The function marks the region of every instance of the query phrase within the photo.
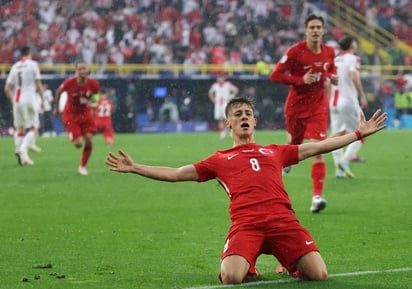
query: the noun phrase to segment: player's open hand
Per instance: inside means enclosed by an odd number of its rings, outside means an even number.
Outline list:
[[[366,137],[379,131],[385,128],[386,127],[385,122],[387,119],[387,114],[380,109],[378,109],[369,120],[366,120],[363,111],[360,112],[360,122],[359,127],[358,129],[361,134],[362,137]]]
[[[303,79],[305,84],[309,85],[317,81],[318,81],[317,76],[317,74],[316,73],[312,73],[312,69],[310,69],[304,74]]]
[[[330,80],[333,85],[338,85],[339,81],[339,76],[335,74],[331,74],[333,75],[330,75]]]
[[[115,171],[125,173],[132,172],[133,168],[134,162],[130,156],[123,151],[122,150],[118,150],[118,152],[120,156],[116,156],[114,153],[110,152],[105,162],[110,168],[111,171]]]

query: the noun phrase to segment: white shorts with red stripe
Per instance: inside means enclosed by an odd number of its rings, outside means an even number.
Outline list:
[[[37,108],[37,105],[34,103],[28,102],[30,103],[24,102],[15,102],[13,105],[13,115],[14,125],[16,128],[19,127],[28,128],[35,127],[39,128],[39,116]]]

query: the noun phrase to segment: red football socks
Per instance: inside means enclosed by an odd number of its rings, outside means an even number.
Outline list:
[[[319,162],[317,163],[313,163],[312,166],[311,174],[313,186],[313,195],[317,195],[322,196],[324,183],[325,178],[326,174],[326,166],[324,162]]]
[[[82,154],[81,163],[80,165],[84,167],[86,166],[92,152],[92,145],[87,146],[87,144],[83,149]]]

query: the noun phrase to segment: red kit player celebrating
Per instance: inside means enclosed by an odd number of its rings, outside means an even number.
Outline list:
[[[326,138],[328,126],[329,110],[328,99],[325,89],[325,81],[329,80],[333,84],[338,84],[338,79],[334,62],[334,48],[322,44],[322,38],[325,32],[324,25],[324,20],[321,16],[311,15],[305,20],[305,30],[306,40],[299,42],[288,49],[286,53],[276,65],[270,75],[270,81],[290,85],[290,88],[285,105],[284,113],[286,122],[286,127],[288,134],[288,140],[290,144],[302,144],[304,139],[308,139],[312,142],[320,141]],[[324,183],[326,172],[326,168],[323,155],[316,155],[313,159],[311,173],[313,188],[312,204],[310,209],[312,213],[317,213],[326,207],[327,202],[322,196]],[[286,166],[285,171],[286,173],[290,168]]]
[[[101,131],[105,140],[108,144],[113,145],[114,143],[114,131],[112,123],[112,114],[115,107],[113,102],[109,99],[105,90],[101,90],[99,99],[97,103],[97,107],[94,113],[94,119],[97,131]]]
[[[106,162],[111,170],[122,173],[133,173],[156,180],[171,182],[192,181],[201,182],[216,179],[230,198],[230,217],[232,221],[221,256],[220,280],[225,284],[237,284],[243,282],[246,278],[257,274],[255,266],[258,257],[262,254],[274,255],[290,275],[308,280],[327,280],[327,269],[316,244],[310,233],[298,221],[282,181],[282,167],[295,164],[312,156],[332,151],[383,129],[386,116],[378,111],[367,122],[361,112],[359,128],[355,132],[314,143],[308,143],[297,145],[260,145],[254,142],[254,129],[257,123],[252,102],[246,98],[234,98],[227,104],[225,126],[231,130],[234,142],[232,148],[218,151],[201,161],[176,168],[160,166],[149,166],[134,162],[125,152],[119,150],[120,157],[110,152]]]
[[[86,167],[88,161],[92,153],[93,143],[93,136],[96,130],[92,110],[96,105],[95,99],[99,92],[100,86],[98,81],[88,77],[88,69],[87,64],[83,61],[78,61],[75,65],[76,76],[66,79],[59,87],[56,92],[54,110],[54,115],[59,116],[59,109],[58,111],[60,97],[63,92],[67,92],[67,101],[62,116],[63,121],[70,140],[76,148],[83,148],[81,160],[78,170],[78,174],[85,175],[89,174]]]

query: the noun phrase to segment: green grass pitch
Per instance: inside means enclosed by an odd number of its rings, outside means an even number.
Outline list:
[[[89,176],[80,176],[76,173],[81,151],[74,148],[66,137],[38,138],[38,145],[44,149],[42,153],[30,153],[35,163],[34,167],[19,167],[14,156],[13,138],[0,137],[0,288],[82,288],[224,288],[217,279],[220,253],[229,224],[227,196],[216,182],[198,183],[164,183],[146,179],[135,175],[110,172],[104,163],[107,153],[122,148],[137,161],[153,165],[179,166],[201,160],[216,150],[231,147],[231,139],[220,141],[217,132],[199,134],[124,134],[116,136],[116,144],[112,147],[106,144],[100,135],[96,135],[94,151],[88,166]],[[327,176],[324,195],[328,202],[328,209],[314,216],[309,211],[311,197],[310,160],[306,160],[294,167],[292,173],[283,178],[298,217],[313,235],[327,264],[331,279],[325,282],[301,282],[273,273],[278,263],[272,256],[262,256],[256,265],[261,275],[245,285],[249,288],[321,288],[348,289],[412,288],[412,130],[386,130],[367,139],[360,153],[368,162],[351,164],[355,179],[335,179],[331,154],[327,155]],[[256,141],[263,144],[285,142],[285,131],[257,131]],[[52,268],[40,269],[31,267],[37,264],[52,264]],[[229,288],[247,287],[242,285]],[[24,276],[28,282],[21,281]]]

